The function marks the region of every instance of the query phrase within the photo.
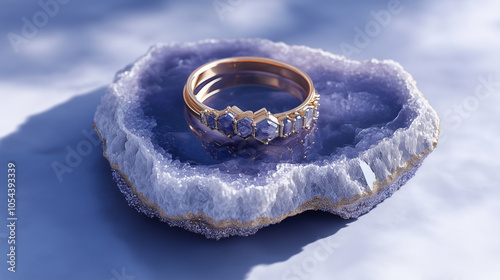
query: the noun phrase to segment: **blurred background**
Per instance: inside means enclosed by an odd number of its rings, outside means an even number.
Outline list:
[[[247,239],[207,243],[194,237],[196,246],[188,249],[180,245],[174,248],[195,253],[200,249],[208,259],[213,249],[228,255],[253,248],[253,242],[273,247],[273,252],[251,253],[238,265],[233,258],[221,257],[226,263],[211,262],[206,267],[190,259],[192,255],[177,259],[174,255],[152,267],[139,259],[123,257],[117,262],[100,262],[98,256],[80,251],[81,256],[69,265],[61,254],[47,253],[44,257],[57,259],[57,269],[68,270],[79,263],[83,266],[101,266],[98,270],[80,268],[79,273],[39,274],[39,279],[80,279],[159,279],[163,274],[168,279],[195,279],[197,275],[210,278],[213,267],[218,278],[243,279],[500,279],[500,225],[498,219],[500,208],[499,172],[500,102],[500,2],[491,0],[420,0],[289,1],[279,0],[136,1],[28,0],[2,0],[0,7],[0,145],[2,163],[13,160],[24,161],[35,170],[36,158],[52,151],[48,148],[29,155],[22,141],[13,141],[19,128],[34,116],[48,112],[79,97],[102,95],[102,88],[111,82],[116,72],[145,53],[151,45],[160,42],[183,42],[224,38],[263,38],[295,45],[305,45],[360,60],[373,58],[397,60],[415,79],[420,89],[441,117],[441,140],[435,152],[431,154],[413,179],[391,198],[360,219],[346,223],[334,219],[335,230],[316,232],[315,227],[331,226],[329,216],[305,216],[295,223],[311,226],[309,237],[276,241],[289,230],[306,230],[289,224]],[[37,187],[57,193],[61,185],[55,186],[53,173],[37,180]],[[30,279],[7,274],[4,261],[0,279]],[[0,233],[0,249],[6,252],[6,232],[4,228]],[[24,255],[35,254],[25,239]],[[207,274],[195,274],[196,265],[206,268]],[[19,270],[32,270],[27,275],[34,276],[33,268],[24,267],[19,260]],[[83,112],[92,117],[95,106]],[[109,260],[121,250],[106,253]],[[325,254],[318,258],[318,248],[325,248]],[[35,209],[25,209],[27,220]],[[169,231],[164,226],[155,223],[154,228]],[[100,152],[94,151],[91,156],[100,160]],[[34,265],[35,256],[24,264]],[[228,263],[238,268],[224,270]],[[175,260],[177,266],[170,266],[168,260]],[[162,260],[160,251],[152,255]],[[76,142],[61,142],[62,147]],[[178,239],[185,233],[175,231]],[[128,247],[126,242],[115,247]],[[6,192],[2,191],[0,198],[6,197]],[[33,240],[32,247],[40,246]],[[120,193],[114,193],[118,202]],[[146,218],[138,215],[138,221]]]
[[[275,1],[253,0],[177,1],[94,1],[62,0],[22,1],[4,0],[0,5],[0,28],[3,38],[0,42],[0,92],[2,99],[0,110],[5,118],[0,127],[0,136],[11,132],[30,114],[43,111],[74,96],[108,84],[116,71],[146,52],[151,45],[158,42],[191,41],[214,38],[248,38],[259,37],[291,44],[305,45],[358,59],[394,59],[415,77],[422,91],[443,116],[450,103],[473,93],[479,76],[497,73],[499,64],[500,22],[496,1],[412,1],[408,0],[392,1]]]

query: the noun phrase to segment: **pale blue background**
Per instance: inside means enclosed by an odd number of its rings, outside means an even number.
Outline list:
[[[307,45],[343,55],[340,44],[354,44],[358,28],[362,30],[374,23],[372,13],[387,9],[388,1],[286,1],[244,0],[218,3],[233,3],[221,18],[211,1],[89,1],[73,0],[59,9],[16,54],[7,36],[9,32],[22,34],[23,16],[31,21],[42,8],[37,1],[6,0],[0,3],[0,162],[1,178],[6,178],[6,162],[13,161],[17,164],[18,188],[18,273],[7,272],[6,226],[0,226],[0,279],[358,279],[500,279],[500,221],[499,157],[500,119],[500,3],[492,0],[400,1],[400,12],[391,17],[351,58],[358,59],[394,59],[413,75],[419,87],[441,117],[442,139],[437,149],[426,160],[416,176],[392,197],[361,218],[347,221],[324,213],[307,213],[262,230],[252,237],[227,239],[216,242],[145,217],[129,207],[111,180],[108,163],[101,155],[101,146],[92,144],[89,153],[59,181],[51,166],[52,162],[64,162],[69,149],[76,149],[88,140],[83,132],[90,131],[94,111],[104,91],[116,71],[146,52],[156,42],[189,41],[211,38],[261,37],[290,44]],[[6,181],[0,183],[0,217],[6,217]],[[483,84],[486,78],[493,86],[487,91]]]

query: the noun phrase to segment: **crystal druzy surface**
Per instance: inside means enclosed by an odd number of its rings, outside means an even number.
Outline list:
[[[95,115],[94,124],[104,143],[104,152],[112,167],[116,181],[131,206],[148,215],[212,238],[253,234],[260,228],[308,210],[323,210],[348,218],[362,215],[389,196],[410,178],[424,159],[436,146],[439,132],[438,116],[417,88],[413,78],[394,61],[354,61],[319,50],[301,46],[292,46],[259,39],[211,40],[194,43],[160,44],[153,46],[147,54],[117,74]],[[284,140],[276,138],[267,145],[241,140],[241,145],[231,151],[225,145],[232,140],[219,133],[225,143],[211,143],[211,129],[205,126],[205,131],[198,131],[187,124],[199,121],[186,115],[182,94],[184,84],[191,72],[205,62],[232,56],[263,56],[285,61],[302,69],[309,75],[321,96],[318,121],[306,136],[304,130]],[[232,115],[217,119],[208,114],[207,122],[210,127],[218,126],[233,137],[241,139],[230,127]],[[274,124],[265,122],[256,127],[256,134],[267,139],[273,139],[278,131]],[[237,133],[245,137],[251,127],[243,120],[238,123]],[[278,98],[267,110],[281,110]],[[284,127],[288,131],[296,130],[291,122]]]

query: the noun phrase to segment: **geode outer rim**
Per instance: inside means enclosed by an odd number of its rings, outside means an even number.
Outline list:
[[[263,217],[245,222],[225,219],[216,221],[203,213],[195,213],[189,212],[184,215],[167,215],[156,203],[152,202],[134,187],[125,174],[121,172],[118,163],[112,163],[106,153],[106,141],[101,135],[94,122],[94,128],[103,143],[103,155],[110,163],[113,173],[113,178],[131,207],[151,218],[156,217],[172,226],[180,227],[192,232],[204,235],[206,238],[218,240],[225,237],[236,236],[247,236],[255,234],[261,228],[278,223],[289,217],[311,210],[319,210],[337,215],[345,219],[356,218],[368,212],[377,205],[391,196],[395,192],[402,187],[401,181],[407,181],[413,176],[424,160],[434,149],[437,145],[437,137],[433,147],[410,159],[405,163],[406,167],[399,167],[382,182],[377,179],[374,183],[373,191],[364,191],[362,195],[356,195],[347,200],[342,200],[337,203],[332,203],[326,197],[322,198],[316,196],[312,199],[306,201],[294,210],[275,218]]]

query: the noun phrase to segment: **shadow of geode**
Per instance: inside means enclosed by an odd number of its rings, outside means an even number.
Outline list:
[[[0,153],[3,161],[14,161],[17,165],[19,186],[17,194],[20,199],[17,210],[20,218],[20,235],[23,241],[17,252],[23,256],[23,266],[30,269],[20,268],[13,279],[78,279],[113,278],[111,271],[126,268],[126,274],[143,279],[202,279],[206,278],[223,279],[241,279],[256,265],[283,261],[298,253],[308,244],[331,235],[352,221],[319,211],[310,211],[287,219],[278,224],[261,229],[258,234],[247,237],[236,237],[215,241],[145,216],[128,206],[112,178],[109,163],[102,155],[102,148],[91,128],[94,111],[106,89],[100,89],[72,99],[43,113],[31,117],[15,132],[0,140]],[[58,175],[61,165],[71,170]],[[50,264],[57,263],[58,269],[49,269]],[[0,199],[6,199],[6,192],[1,192]],[[74,152],[79,155],[80,160],[75,162]]]

